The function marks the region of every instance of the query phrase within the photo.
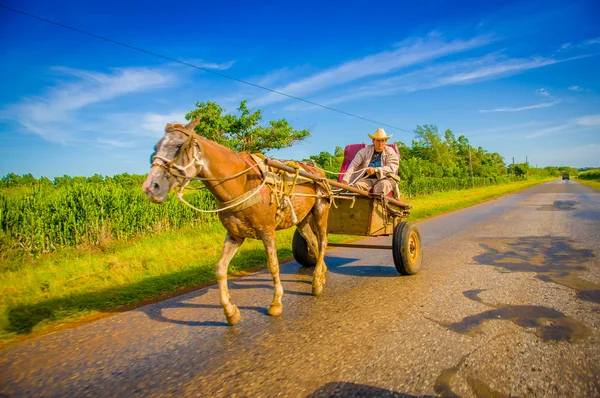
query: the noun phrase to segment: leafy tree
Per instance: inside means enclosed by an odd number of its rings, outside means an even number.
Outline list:
[[[200,119],[195,129],[197,134],[237,151],[256,152],[266,152],[272,149],[279,149],[291,146],[296,142],[307,138],[310,134],[308,130],[296,130],[284,119],[270,121],[268,126],[261,126],[262,117],[261,110],[251,112],[247,107],[247,101],[242,101],[238,109],[240,115],[224,114],[224,109],[216,103],[209,101],[205,103],[196,103],[197,108],[189,112],[186,116],[186,120]]]
[[[38,181],[39,185],[46,186],[52,186],[53,184],[51,180],[47,177],[42,176]]]
[[[413,154],[423,159],[428,161],[432,164],[429,168],[431,176],[451,176],[455,173],[456,165],[456,154],[452,152],[452,148],[450,144],[454,145],[454,135],[450,129],[445,132],[445,140],[442,140],[435,125],[418,126],[415,130],[416,140],[413,141]]]
[[[513,174],[518,177],[522,178],[526,178],[529,170],[529,165],[526,163],[520,163],[516,164],[513,164],[509,165],[508,170],[509,174]]]
[[[397,141],[393,143],[398,147],[400,159],[401,162],[405,160],[407,160],[412,157],[411,149],[407,145],[400,141]]]
[[[56,187],[60,187],[71,186],[72,182],[72,177],[71,177],[67,175],[63,175],[62,177],[55,177],[54,180],[54,184]]]
[[[424,161],[416,157],[413,157],[406,160],[400,162],[399,169],[399,174],[402,180],[405,180],[410,187],[415,180],[423,176],[423,165]]]
[[[104,178],[103,176],[98,174],[94,174],[93,176],[87,178],[88,182],[93,183],[100,183],[104,182]]]
[[[314,161],[317,166],[323,169],[334,172],[338,172],[341,168],[343,162],[344,154],[344,149],[340,146],[336,146],[335,150],[333,155],[328,152],[320,152],[319,155],[311,155],[310,159]]]

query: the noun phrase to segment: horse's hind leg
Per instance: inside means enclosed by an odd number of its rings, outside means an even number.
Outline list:
[[[220,298],[220,302],[224,310],[227,321],[230,325],[235,325],[241,318],[239,310],[236,305],[232,304],[230,295],[228,290],[227,271],[229,263],[239,247],[243,243],[244,239],[242,238],[236,238],[227,233],[225,240],[222,255],[218,263],[216,275],[219,287]]]
[[[273,279],[274,287],[274,296],[272,304],[270,306],[268,313],[272,316],[279,316],[282,312],[282,304],[283,288],[280,280],[279,269],[279,264],[276,247],[276,238],[274,232],[272,233],[265,233],[261,238],[265,247],[267,258],[267,262],[269,270]]]
[[[327,267],[324,260],[328,243],[327,228],[327,224],[329,209],[329,203],[324,200],[319,200],[313,208],[312,213],[313,216],[310,224],[316,236],[318,244],[318,253],[315,270],[313,275],[312,292],[313,295],[319,295],[322,293],[326,280]]]
[[[297,229],[302,237],[305,239],[309,253],[312,258],[318,258],[319,251],[317,238],[313,231],[311,224],[312,214],[309,213],[305,218],[296,225]]]

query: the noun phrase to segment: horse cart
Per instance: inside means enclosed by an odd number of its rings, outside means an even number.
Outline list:
[[[197,118],[187,124],[167,124],[164,137],[156,144],[151,160],[151,169],[142,187],[148,199],[156,203],[163,203],[171,188],[178,188],[177,198],[183,203],[199,212],[219,213],[219,219],[227,231],[221,257],[217,264],[217,278],[219,286],[219,298],[228,324],[233,325],[241,320],[240,310],[233,302],[227,285],[227,271],[231,258],[246,238],[261,239],[265,247],[268,267],[273,279],[273,299],[267,313],[272,316],[279,316],[283,310],[283,288],[280,277],[275,237],[275,231],[293,226],[297,227],[293,242],[293,255],[299,263],[306,266],[314,265],[312,294],[316,296],[322,294],[326,281],[326,267],[324,259],[329,232],[365,236],[379,236],[392,235],[392,246],[350,244],[345,246],[392,250],[395,267],[402,274],[413,274],[419,271],[422,260],[422,247],[418,228],[404,222],[411,206],[395,199],[373,195],[338,181],[330,180],[313,167],[294,162],[286,164],[262,157],[257,160],[249,154],[239,154],[226,147],[196,134],[195,129],[201,119]],[[191,180],[200,180],[216,199],[217,209],[199,209],[184,200],[182,192]],[[261,164],[284,171],[283,176],[272,171],[262,174]],[[346,167],[352,157],[346,147]],[[307,179],[307,183],[301,182],[300,176]],[[328,221],[322,216],[329,212]],[[288,184],[290,175],[293,180]]]
[[[420,269],[423,257],[420,233],[417,227],[404,221],[410,213],[411,205],[395,199],[372,194],[341,182],[344,173],[356,153],[364,144],[346,146],[344,161],[337,181],[327,179],[328,184],[337,189],[329,212],[328,225],[327,229],[328,233],[371,237],[392,236],[392,245],[345,243],[328,244],[328,246],[391,250],[395,267],[401,275],[412,275],[417,273]],[[309,252],[307,243],[297,229],[293,236],[292,247],[294,259],[303,266],[316,266],[316,258]],[[267,165],[291,173],[296,172],[293,168],[273,159],[266,159]],[[300,171],[301,176],[318,181],[322,181],[323,177]],[[395,145],[390,145],[396,150]]]

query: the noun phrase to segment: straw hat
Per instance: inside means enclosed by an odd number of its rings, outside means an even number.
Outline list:
[[[378,128],[374,134],[373,135],[369,134],[368,135],[371,139],[380,140],[386,140],[392,137],[393,134],[392,134],[388,136],[383,128]]]

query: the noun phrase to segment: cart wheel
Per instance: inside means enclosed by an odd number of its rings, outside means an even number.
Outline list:
[[[316,266],[316,258],[312,257],[309,252],[307,242],[302,236],[296,228],[293,238],[292,243],[292,250],[294,259],[301,265],[307,267],[312,267]]]
[[[392,246],[394,264],[398,272],[403,275],[413,275],[419,272],[422,262],[423,254],[420,233],[417,227],[406,222],[402,222],[395,227],[393,235]]]

